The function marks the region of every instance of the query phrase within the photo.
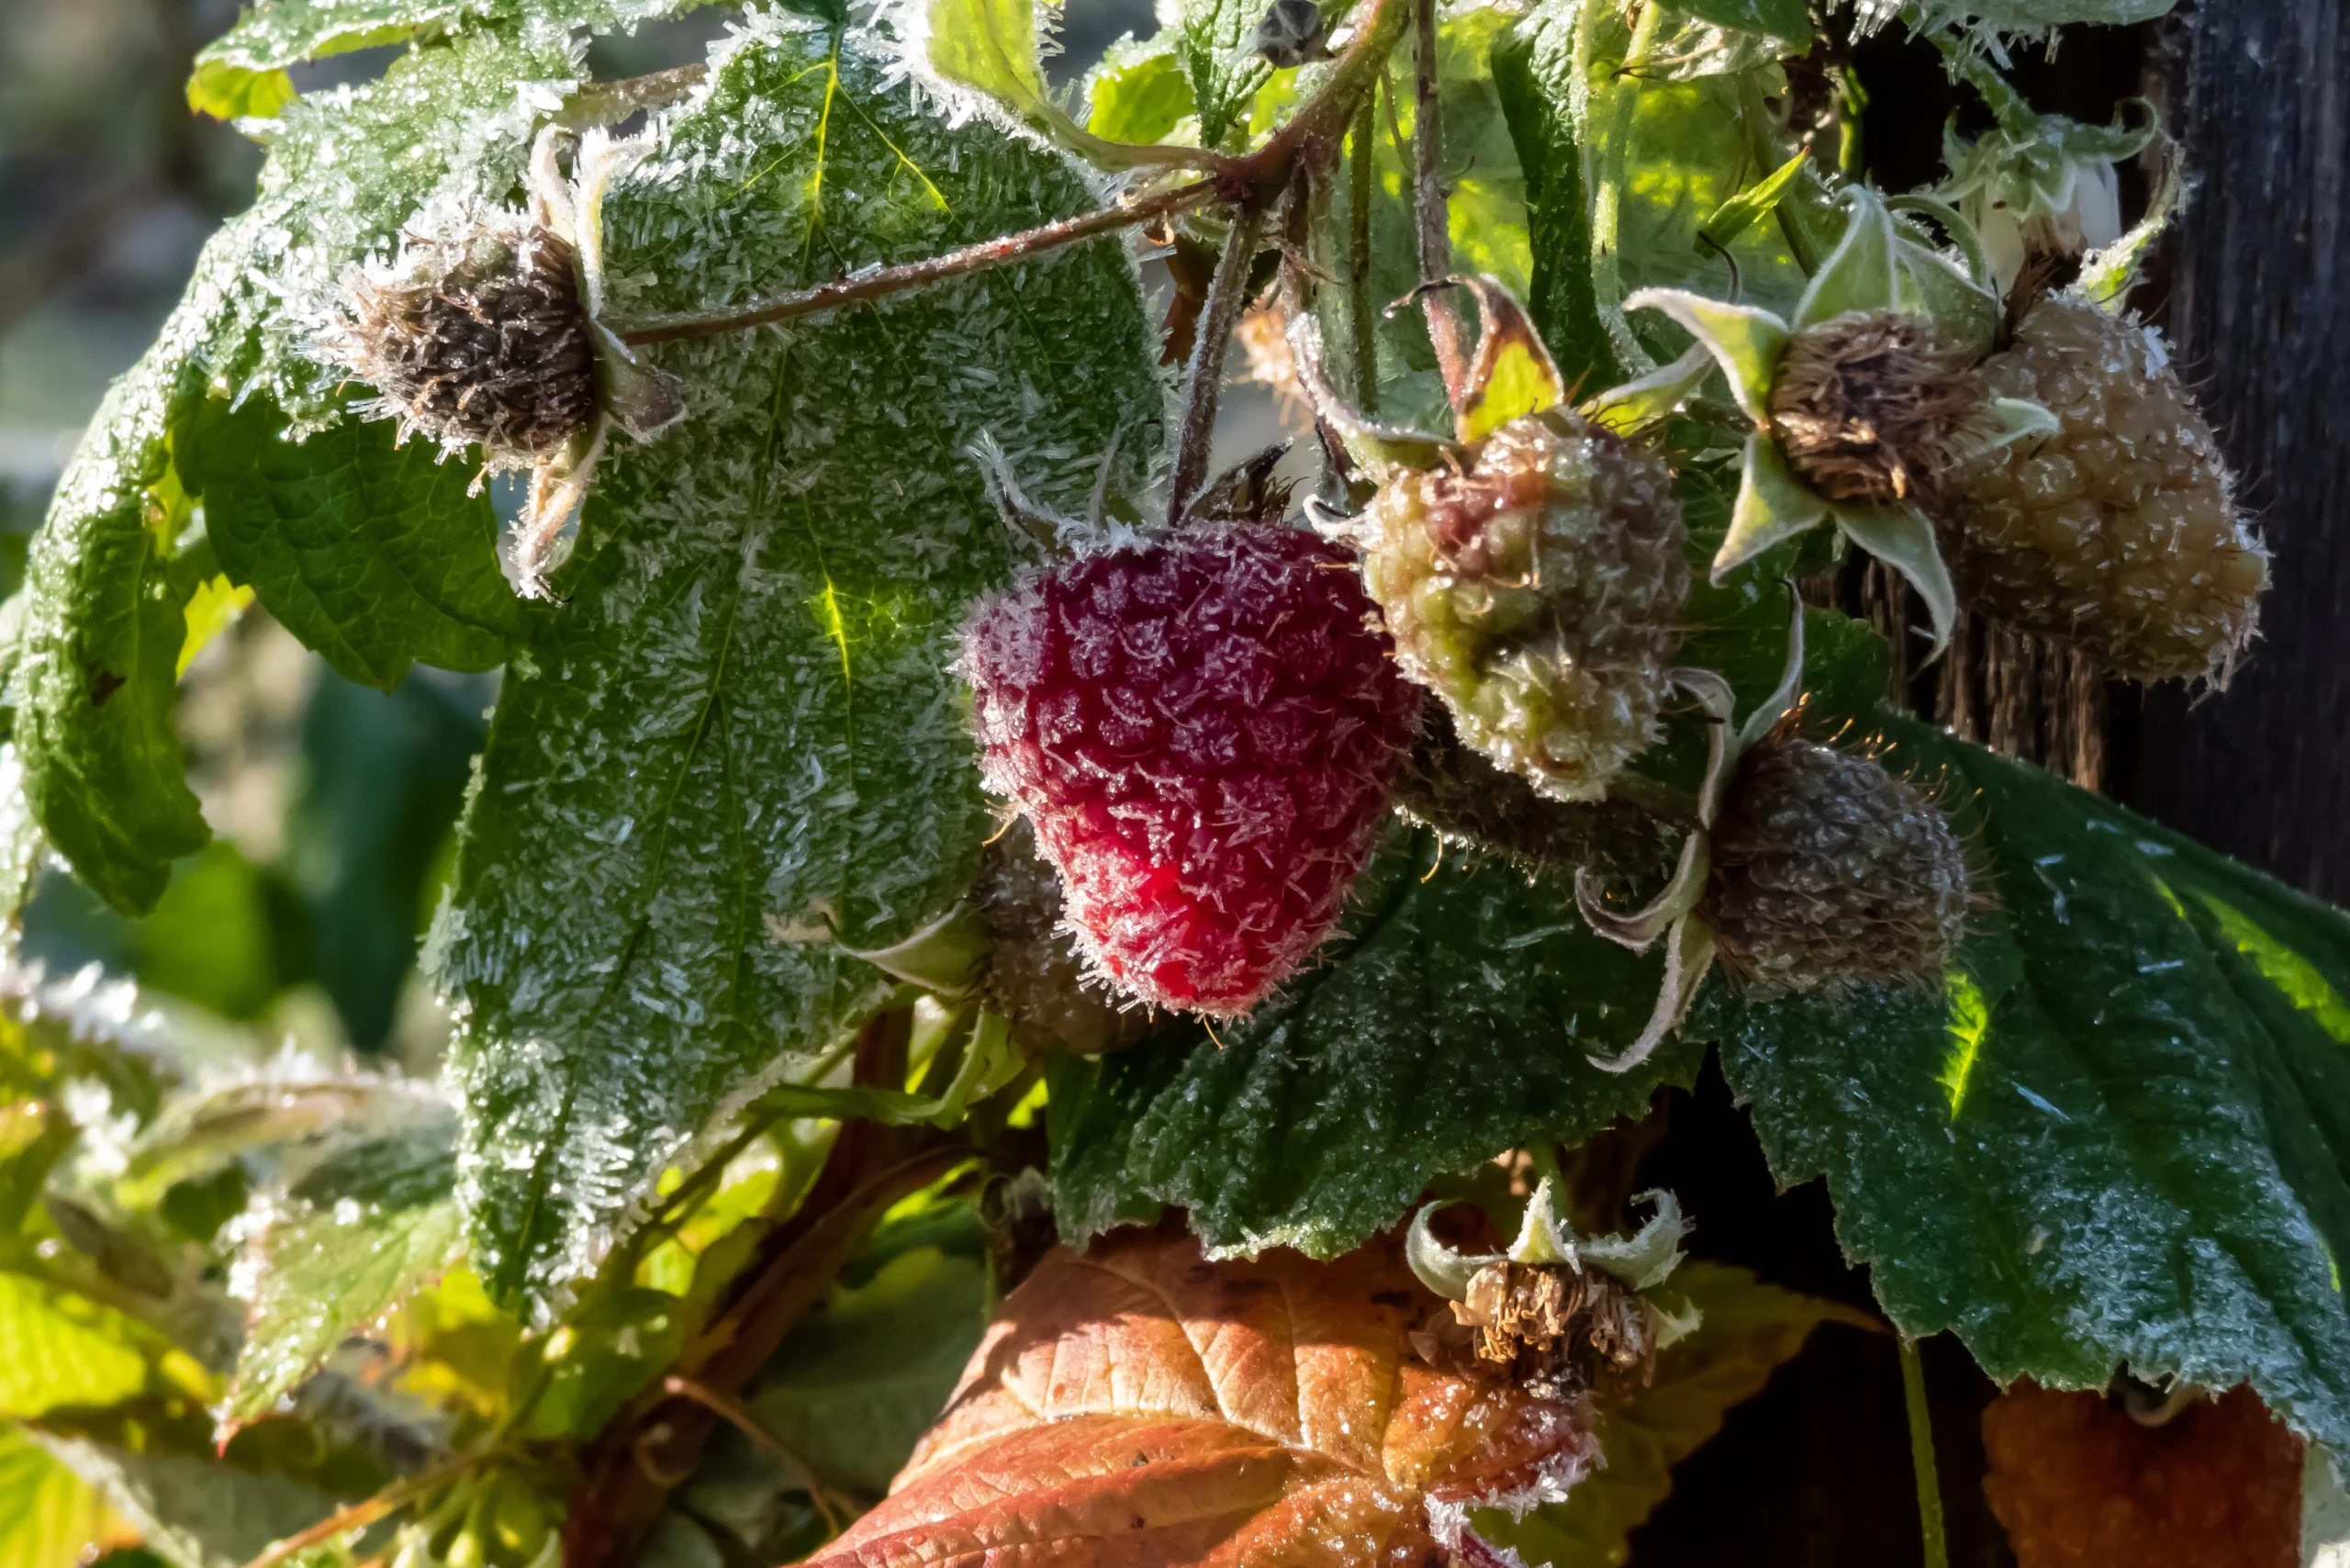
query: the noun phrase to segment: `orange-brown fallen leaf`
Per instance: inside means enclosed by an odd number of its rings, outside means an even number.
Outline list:
[[[880,1504],[811,1561],[809,1568],[1184,1568],[1442,1567],[1449,1560],[1496,1561],[1466,1527],[1467,1505],[1526,1506],[1560,1497],[1598,1458],[1583,1401],[1536,1399],[1508,1383],[1438,1371],[1416,1358],[1408,1337],[1440,1305],[1383,1242],[1324,1265],[1283,1250],[1250,1262],[1206,1262],[1191,1238],[1129,1233],[1081,1255],[1057,1249],[1003,1305],[947,1406]]]

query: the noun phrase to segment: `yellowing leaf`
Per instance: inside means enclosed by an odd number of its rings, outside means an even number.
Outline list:
[[[0,1273],[0,1416],[35,1417],[62,1406],[106,1406],[137,1393],[146,1382],[147,1361],[135,1341],[140,1330],[126,1317],[58,1288],[12,1273]]]

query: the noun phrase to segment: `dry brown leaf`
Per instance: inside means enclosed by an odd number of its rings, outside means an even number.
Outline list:
[[[1409,1273],[1395,1245],[1382,1241],[1327,1264],[1276,1250],[1253,1262],[1206,1262],[1193,1239],[1129,1232],[1080,1255],[1058,1249],[1005,1301],[948,1405],[879,1506],[811,1561],[809,1568],[895,1568],[907,1564],[1075,1568],[1277,1568],[1381,1563],[1413,1568],[1494,1560],[1467,1529],[1465,1507],[1557,1500],[1598,1458],[1586,1403],[1535,1398],[1507,1383],[1436,1370],[1414,1356],[1409,1338],[1441,1305]]]

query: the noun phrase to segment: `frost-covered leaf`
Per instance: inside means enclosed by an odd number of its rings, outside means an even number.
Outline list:
[[[389,421],[346,420],[297,443],[286,438],[286,420],[265,397],[256,395],[237,407],[209,397],[187,409],[172,427],[172,454],[182,485],[204,505],[207,532],[220,566],[233,582],[252,586],[269,612],[349,679],[387,690],[403,679],[414,659],[454,671],[496,667],[521,620],[520,604],[499,571],[496,551],[497,520],[486,494],[469,494],[474,471],[463,462],[444,462],[429,441],[396,444]]]
[[[1164,35],[1140,43],[1128,37],[1112,44],[1087,79],[1087,130],[1109,140],[1147,144],[1169,140],[1182,121],[1195,113],[1191,86],[1172,39]]]
[[[292,1191],[264,1200],[246,1238],[245,1281],[250,1291],[245,1338],[221,1416],[237,1424],[263,1416],[310,1375],[351,1332],[369,1325],[445,1269],[453,1259],[460,1228],[454,1200],[454,1124],[442,1115],[336,1152],[304,1176]]]
[[[170,863],[207,839],[171,725],[177,676],[201,593],[218,574],[167,451],[168,427],[207,394],[263,390],[302,417],[324,415],[336,381],[306,353],[330,291],[362,255],[388,243],[430,194],[502,198],[520,178],[533,116],[568,90],[569,56],[558,44],[531,50],[491,29],[476,29],[453,41],[415,49],[375,82],[318,104],[290,104],[274,124],[258,199],[209,241],[186,295],[147,354],[110,392],[62,478],[30,559],[17,668],[16,736],[31,818],[84,881],[125,913],[145,913],[164,890]]]
[[[1248,46],[1266,7],[1257,0],[1185,0],[1175,35],[1175,54],[1188,82],[1203,147],[1218,148],[1235,126],[1245,122],[1248,101],[1272,75],[1271,67]]]
[[[479,1266],[500,1295],[550,1291],[585,1264],[633,1196],[722,1105],[756,1092],[788,1050],[819,1049],[883,995],[889,978],[843,950],[884,948],[945,912],[968,883],[989,825],[959,689],[946,669],[966,605],[1008,575],[1013,551],[967,449],[991,431],[1031,491],[1078,510],[1117,433],[1129,455],[1153,449],[1162,397],[1131,263],[1107,240],[818,323],[708,339],[656,351],[689,388],[690,418],[653,444],[608,452],[560,595],[511,662],[465,824],[456,885],[431,946],[463,1023],[454,1059],[468,1113],[462,1184]],[[605,213],[611,274],[655,279],[622,309],[717,308],[882,261],[905,261],[1095,207],[1091,185],[1072,163],[979,120],[954,128],[918,106],[860,39],[769,16],[723,51],[706,93],[677,112],[661,148],[613,193]]]
[[[1804,0],[1680,0],[1673,8],[1716,26],[1768,35],[1785,40],[1799,51],[1810,40],[1811,29],[1808,8]]]
[[[1243,1021],[1203,1035],[1054,1065],[1050,1109],[1058,1213],[1064,1236],[1074,1241],[1173,1204],[1189,1207],[1191,1227],[1216,1249],[1240,1251],[1281,1245],[1331,1257],[1394,1223],[1433,1175],[1466,1170],[1538,1134],[1577,1143],[1621,1115],[1640,1114],[1658,1083],[1689,1081],[1701,1052],[1694,1044],[1668,1047],[1643,1068],[1624,1076],[1599,1071],[1587,1058],[1614,1055],[1639,1033],[1653,1004],[1661,965],[1592,935],[1575,911],[1572,888],[1535,882],[1500,864],[1440,864],[1432,836],[1396,828],[1358,887],[1353,913],[1319,963]]]
[[[1510,1383],[1465,1379],[1416,1360],[1408,1338],[1440,1304],[1410,1274],[1392,1239],[1324,1265],[1281,1251],[1251,1264],[1203,1262],[1196,1241],[1139,1233],[1100,1245],[1085,1256],[1057,1250],[1002,1305],[949,1405],[879,1505],[811,1561],[811,1568],[851,1568],[981,1557],[1008,1568],[1223,1562],[1286,1564],[1359,1561],[1442,1562],[1464,1503],[1573,1485],[1592,1460],[1584,1407],[1533,1399]]]
[[[986,1325],[990,1288],[983,1262],[925,1247],[901,1253],[862,1286],[836,1289],[823,1309],[795,1327],[747,1401],[761,1426],[832,1484],[877,1495],[885,1491],[924,1430],[939,1414]]]
[[[1924,0],[1918,9],[1921,25],[1986,28],[1995,33],[2039,36],[2052,28],[2079,24],[2125,26],[2159,18],[2175,9],[2179,0]]]
[[[97,1493],[35,1442],[16,1429],[0,1428],[0,1561],[14,1568],[75,1568],[99,1541],[107,1526],[106,1509]]]
[[[1704,1314],[1698,1330],[1659,1353],[1651,1382],[1601,1403],[1597,1428],[1606,1464],[1577,1485],[1566,1501],[1539,1507],[1516,1522],[1499,1512],[1478,1515],[1479,1530],[1498,1545],[1513,1546],[1524,1562],[1561,1568],[1617,1568],[1629,1557],[1628,1535],[1670,1495],[1673,1467],[1717,1434],[1728,1411],[1761,1392],[1776,1368],[1798,1353],[1813,1328],[1833,1322],[1874,1328],[1874,1320],[1842,1305],[1764,1283],[1744,1270],[1692,1260],[1674,1271],[1668,1288]]]
[[[1954,1331],[1994,1378],[2031,1375],[2049,1386],[2102,1388],[2118,1362],[2150,1379],[2172,1372],[2213,1388],[2247,1381],[2288,1424],[2338,1450],[2350,1440],[2350,1329],[2338,1260],[2350,1251],[2350,919],[2104,801],[1906,721],[1885,721],[1892,763],[1938,778],[1996,906],[1977,912],[1947,993],[1861,990],[1842,998],[1769,1001],[1740,1010],[1718,994],[1692,1028],[1721,1038],[1724,1063],[1783,1184],[1826,1175],[1842,1240],[1904,1333]]]

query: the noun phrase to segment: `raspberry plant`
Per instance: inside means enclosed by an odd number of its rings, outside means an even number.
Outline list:
[[[268,147],[255,203],[211,241],[180,308],[98,412],[1,616],[0,883],[15,917],[0,984],[0,1556],[30,1565],[100,1549],[185,1568],[561,1568],[909,1562],[1618,1563],[1708,1439],[1827,1324],[1902,1369],[1925,1560],[1942,1563],[1945,1484],[1918,1341],[1938,1335],[1994,1382],[1989,1502],[2023,1564],[2191,1551],[2164,1532],[2257,1518],[2232,1543],[2325,1540],[2349,1435],[2350,920],[2095,795],[1939,730],[1887,700],[1887,642],[1824,584],[1876,567],[1941,634],[1964,609],[2143,678],[2224,681],[2248,657],[2269,563],[2207,423],[2129,292],[2182,186],[2159,179],[2125,232],[2118,164],[2157,140],[2142,105],[2102,128],[2031,110],[2001,69],[2030,40],[2162,14],[2162,0],[1920,3],[1198,0],[1058,92],[1035,6],[973,0],[736,10],[705,62],[598,81],[586,40],[690,9],[689,0],[263,0],[199,57],[188,100]],[[273,623],[321,663],[301,875],[432,893],[420,971],[449,1023],[437,1072],[271,1040],[206,972],[62,975],[32,957],[64,898],[157,953],[235,857],[189,788],[181,682]],[[1782,1188],[1824,1177],[1852,1300],[1761,1277],[1730,1222],[1638,1179],[1690,1154],[1678,1120],[1718,1073]],[[1996,129],[1949,137],[1941,177],[1880,189],[1856,141],[1870,35],[1931,46]],[[402,912],[328,923],[304,962],[370,1045],[409,955]],[[1247,315],[1250,359],[1314,424],[1292,454],[1211,463],[1230,343]],[[331,791],[436,767],[451,807],[405,840]],[[498,671],[486,732],[351,719],[442,689]],[[289,66],[389,44],[379,80],[298,94]],[[2154,1496],[2189,1471],[2210,1502],[2190,1519]]]

